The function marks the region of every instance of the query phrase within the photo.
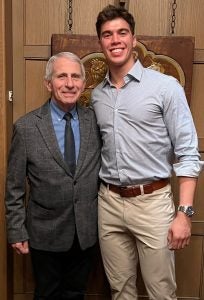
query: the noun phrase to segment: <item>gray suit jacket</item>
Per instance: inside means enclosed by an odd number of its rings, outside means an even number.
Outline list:
[[[100,152],[101,144],[100,137],[93,109],[77,106],[80,126],[80,148],[76,172],[73,178],[64,160],[59,148],[52,122],[49,104],[49,101],[40,108],[21,117],[15,124],[9,157],[6,190],[6,211],[8,239],[9,243],[14,243],[29,239],[30,246],[34,248],[49,251],[66,251],[71,247],[76,229],[82,250],[95,244],[97,238],[97,204],[98,180],[98,174],[100,166]],[[27,201],[25,201],[26,191],[29,190]],[[26,178],[29,185],[28,189],[26,187]]]

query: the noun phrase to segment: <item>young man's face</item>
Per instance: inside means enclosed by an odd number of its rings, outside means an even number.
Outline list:
[[[53,67],[53,72],[51,80],[46,81],[46,85],[49,92],[51,92],[53,97],[56,101],[58,105],[62,110],[67,111],[73,108],[75,104],[80,97],[83,91],[85,86],[85,82],[82,77],[81,70],[79,63],[75,62],[63,57],[60,57],[54,62]]]
[[[133,49],[136,45],[136,39],[131,32],[129,25],[124,19],[120,18],[115,19],[110,21],[106,21],[101,27],[101,33],[99,42],[101,46],[103,52],[107,60],[109,67],[124,67],[131,68],[134,63],[134,59],[132,53]]]

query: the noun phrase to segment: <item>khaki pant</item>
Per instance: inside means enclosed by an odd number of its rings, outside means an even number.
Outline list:
[[[168,249],[167,244],[167,234],[169,226],[174,217],[175,211],[170,185],[156,191],[151,194],[128,198],[123,198],[119,195],[111,191],[101,183],[99,194],[99,235],[101,251],[105,270],[111,287],[112,297],[113,300],[137,300],[136,276],[137,276],[136,268],[139,261],[143,279],[150,299],[159,300],[173,300],[177,299],[175,293],[176,288],[175,277],[174,252]]]

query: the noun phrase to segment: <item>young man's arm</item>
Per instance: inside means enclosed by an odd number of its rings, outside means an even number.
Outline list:
[[[174,249],[179,249],[183,248],[188,245],[190,241],[191,231],[191,217],[187,216],[184,212],[180,211],[178,211],[175,218],[170,227],[169,230],[167,239],[168,239],[169,248],[173,250]],[[178,177],[179,179],[179,205],[184,206],[193,206],[193,200],[197,182],[197,178],[185,177]]]

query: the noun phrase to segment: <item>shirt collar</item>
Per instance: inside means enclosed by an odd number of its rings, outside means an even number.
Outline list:
[[[133,66],[129,71],[124,77],[124,81],[127,83],[131,78],[134,79],[139,82],[141,81],[141,79],[143,71],[143,67],[139,60],[137,60]],[[111,81],[110,80],[110,76],[109,71],[107,72],[102,84],[103,87],[108,84],[111,85],[112,85]]]
[[[62,120],[65,114],[65,112],[59,108],[59,106],[57,104],[56,100],[53,98],[51,98],[50,105],[51,111],[53,116],[59,120]],[[76,104],[70,112],[72,114],[73,118],[74,119],[78,117],[77,112]]]
[[[135,79],[135,80],[140,82],[141,80],[144,67],[142,65],[138,59],[130,70],[127,75],[128,75]]]

